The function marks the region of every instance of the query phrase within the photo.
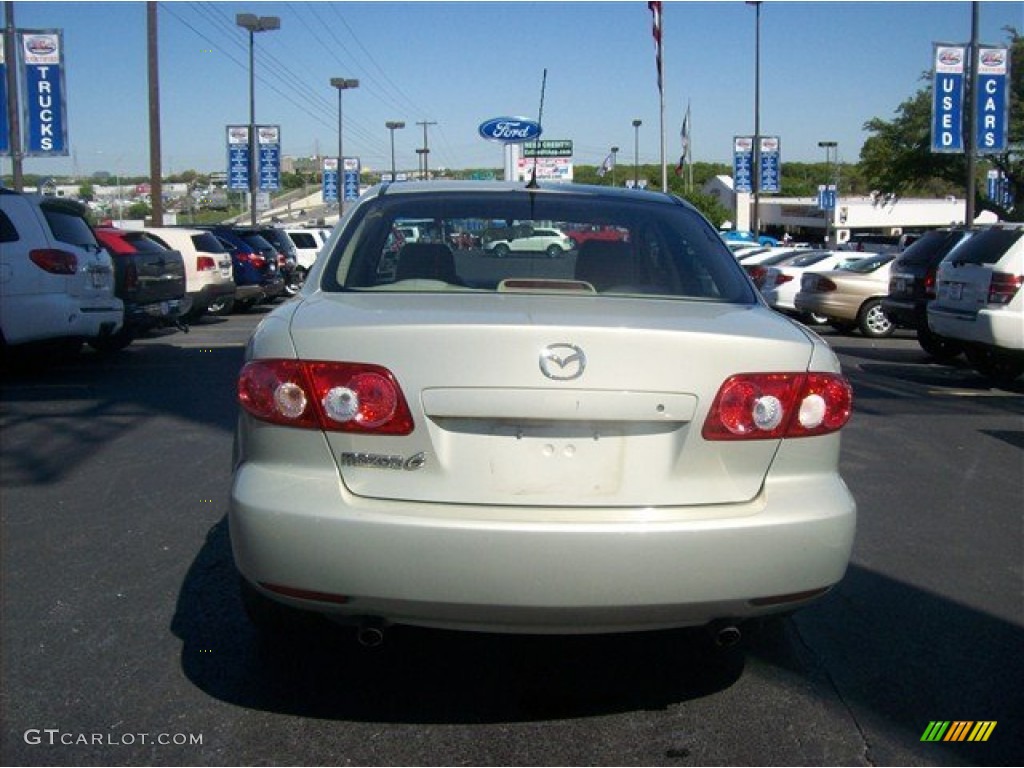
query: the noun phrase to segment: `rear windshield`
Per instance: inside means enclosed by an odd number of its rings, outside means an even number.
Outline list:
[[[963,239],[970,234],[965,231],[940,231],[927,232],[919,238],[902,253],[899,258],[899,265],[925,265],[940,258],[947,253]]]
[[[890,254],[878,254],[878,255],[862,258],[843,267],[844,271],[867,274],[872,272],[889,263],[894,260],[894,255]]]
[[[149,235],[143,232],[128,232],[123,235],[124,239],[132,244],[137,252],[144,253],[164,253],[168,249],[156,241]]]
[[[228,251],[217,237],[211,233],[207,232],[193,234],[191,238],[196,250],[200,252],[213,253],[228,253]]]
[[[947,258],[958,264],[985,264],[990,265],[998,263],[1007,252],[1024,234],[1024,228],[1014,228],[1010,229],[986,229],[978,232],[950,254]]]
[[[73,245],[87,247],[98,247],[94,234],[85,219],[67,211],[41,206],[42,211],[48,223],[54,238],[61,242]]]
[[[290,232],[289,236],[297,247],[305,249],[316,249],[320,246],[315,237],[312,233],[302,232]]]
[[[325,290],[467,292],[517,292],[678,297],[744,303],[757,302],[753,287],[715,230],[689,206],[620,195],[598,196],[546,191],[532,193],[518,190],[513,192],[388,193],[364,203],[328,256],[322,285]]]

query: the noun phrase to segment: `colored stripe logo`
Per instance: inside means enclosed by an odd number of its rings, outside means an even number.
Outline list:
[[[939,741],[950,742],[977,742],[988,741],[998,721],[931,721],[921,737],[921,741],[935,742]]]

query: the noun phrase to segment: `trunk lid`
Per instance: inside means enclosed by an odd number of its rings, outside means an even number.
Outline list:
[[[677,301],[628,300],[555,296],[321,293],[296,309],[292,319],[292,339],[301,359],[376,363],[388,367],[398,380],[417,425],[405,438],[327,433],[343,484],[353,493],[367,497],[456,504],[631,507],[741,503],[756,497],[777,449],[778,440],[708,443],[699,434],[709,407],[723,381],[735,372],[805,371],[815,348],[805,330],[761,306]]]

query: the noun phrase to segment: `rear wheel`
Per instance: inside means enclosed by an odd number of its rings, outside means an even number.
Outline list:
[[[976,370],[983,375],[1002,382],[1012,382],[1024,373],[1024,357],[1014,356],[990,348],[980,347],[968,347],[965,351],[967,359]]]
[[[895,326],[885,313],[882,308],[880,299],[871,299],[862,306],[858,316],[857,325],[862,334],[870,338],[883,338],[891,336],[895,330]]]
[[[297,295],[303,286],[306,278],[306,270],[301,267],[296,267],[290,275],[285,287],[285,294],[290,297]]]
[[[942,361],[948,361],[958,356],[963,350],[963,346],[959,342],[935,334],[925,327],[917,330],[917,340],[924,351],[937,360]]]
[[[234,308],[235,301],[233,297],[226,297],[223,296],[214,298],[207,308],[207,313],[214,316],[226,316],[231,314]]]
[[[499,244],[494,247],[493,251],[494,255],[498,258],[504,258],[508,256],[510,252],[510,248],[504,244]]]
[[[546,253],[549,258],[556,258],[560,256],[563,251],[561,247],[557,245],[553,244],[546,249]]]

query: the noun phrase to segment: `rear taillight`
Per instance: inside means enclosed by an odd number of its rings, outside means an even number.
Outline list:
[[[924,289],[926,298],[932,300],[936,298],[936,282],[937,274],[935,270],[930,270],[925,274],[924,281]]]
[[[395,435],[407,435],[413,431],[414,422],[401,389],[391,372],[384,367],[368,364],[270,359],[253,361],[244,366],[238,379],[238,397],[241,407],[255,418],[275,424],[304,428],[348,432]]]
[[[215,270],[217,266],[214,258],[207,256],[197,256],[197,271],[206,271]]]
[[[726,380],[718,391],[702,430],[705,440],[743,440],[793,438],[827,434],[841,429],[849,419],[852,407],[852,389],[843,375],[828,373],[756,373],[735,375]]]
[[[781,285],[790,282],[795,278],[791,275],[788,275],[784,273],[779,273],[776,278],[775,285]]]
[[[29,257],[33,263],[48,273],[62,275],[72,275],[76,273],[78,264],[76,255],[72,253],[58,249],[35,249],[30,251]]]
[[[769,268],[760,265],[756,265],[745,268],[755,285],[759,289],[764,287],[766,279],[769,274]]]
[[[988,295],[988,304],[1006,305],[1010,303],[1024,282],[1024,276],[997,272],[992,274]]]

